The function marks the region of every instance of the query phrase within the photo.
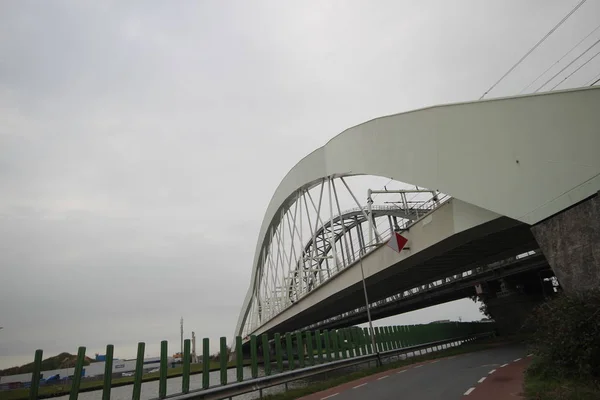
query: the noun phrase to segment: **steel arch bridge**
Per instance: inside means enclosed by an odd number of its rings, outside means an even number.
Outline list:
[[[295,268],[292,273],[288,296],[292,302],[302,295],[306,286],[306,292],[310,292],[318,283],[323,281],[325,273],[328,279],[332,277],[329,260],[336,256],[335,264],[338,269],[342,269],[354,263],[357,259],[359,251],[364,254],[368,251],[365,233],[371,228],[365,227],[369,222],[368,211],[366,207],[348,210],[336,216],[318,229],[314,234],[313,239],[308,241],[299,260],[295,264]],[[420,214],[425,215],[430,209],[420,207],[406,208],[390,206],[373,206],[370,211],[373,221],[375,234],[387,238],[392,230],[407,227],[407,222],[417,220]],[[376,228],[382,219],[387,220],[387,228],[383,233]],[[333,255],[333,248],[339,251]]]
[[[316,288],[356,262],[360,254],[364,256],[372,249],[368,244],[379,243],[388,238],[393,230],[404,229],[448,198],[433,191],[415,189],[397,193],[407,200],[400,205],[392,206],[357,207],[337,214],[315,229],[310,226],[306,242],[297,253],[293,245],[285,246],[282,235],[275,231],[269,254],[275,254],[275,262],[268,256],[265,262],[265,273],[260,275],[258,296],[251,312],[255,322],[250,317],[248,329],[251,330],[256,324],[269,319],[285,308],[290,306]],[[293,208],[291,220],[285,219],[282,229],[286,231],[287,222],[294,226],[288,226],[288,241],[294,242],[297,238],[302,243],[300,228],[293,223],[299,218],[297,208],[302,206],[304,202],[298,201]],[[335,207],[339,209],[338,195],[333,178],[330,182],[334,192]],[[317,187],[319,193],[324,192],[325,181]],[[321,219],[318,205],[315,209],[317,216],[317,224]],[[414,195],[412,199],[407,199],[406,193]],[[278,280],[280,269],[284,280]],[[306,212],[307,220],[311,220],[310,213]],[[369,230],[374,238],[368,239]],[[284,265],[277,265],[277,260],[282,261]],[[290,261],[285,270],[285,260]],[[276,284],[281,281],[281,285]]]
[[[306,157],[290,170],[276,190],[266,211],[257,242],[250,285],[237,324],[235,335],[247,336],[283,313],[293,312],[294,304],[310,296],[315,289],[331,281],[355,262],[359,252],[375,251],[396,224],[403,230],[431,217],[450,199],[457,200],[447,222],[449,236],[494,219],[529,227],[593,195],[600,190],[600,159],[597,154],[600,143],[598,106],[600,102],[600,87],[587,88],[439,106],[379,118],[346,130]],[[396,193],[395,206],[373,207],[371,212],[358,200],[352,179],[362,175],[383,177],[412,185],[403,187],[405,193]],[[420,241],[420,253],[428,246],[424,238],[414,238]],[[402,258],[409,259],[417,254],[415,250]],[[350,205],[356,209],[343,212]],[[406,194],[415,191],[412,199]],[[341,200],[343,191],[347,202]]]

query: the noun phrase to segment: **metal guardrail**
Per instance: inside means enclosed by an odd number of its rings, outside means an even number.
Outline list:
[[[352,358],[330,362],[323,364],[285,372],[275,375],[267,376],[219,387],[210,388],[205,390],[191,391],[188,394],[168,396],[165,398],[181,400],[217,400],[229,398],[252,392],[260,391],[262,396],[262,390],[275,386],[284,384],[318,375],[340,369],[371,362],[377,360],[378,356],[383,359],[410,353],[421,350],[452,343],[467,342],[487,337],[492,336],[494,332],[487,332],[481,334],[436,341],[377,353],[363,355]]]

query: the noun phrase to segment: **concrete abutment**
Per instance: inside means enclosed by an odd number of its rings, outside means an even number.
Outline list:
[[[531,228],[534,236],[563,289],[568,293],[576,293],[582,290],[600,288],[600,194],[596,195],[581,202],[572,207],[537,224]]]

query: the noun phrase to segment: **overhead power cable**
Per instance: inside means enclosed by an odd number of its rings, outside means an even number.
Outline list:
[[[549,67],[543,72],[539,75],[530,83],[519,92],[520,95],[522,93],[530,87],[536,82],[544,75],[555,66],[558,64],[566,57],[576,48],[589,37],[600,28],[600,23],[598,26],[589,33],[568,51],[559,59],[553,64]]]
[[[486,91],[482,95],[479,99],[480,100],[482,99],[491,91],[507,76],[519,65],[538,47],[557,29],[578,9],[584,4],[586,0],[581,0],[561,21],[557,24],[534,46],[516,63],[495,83]]]
[[[600,73],[593,78],[587,82],[586,83],[584,86],[592,86],[599,80],[600,80]]]
[[[383,188],[386,190],[387,190],[386,186],[390,184],[393,180],[394,179],[390,179],[384,186],[383,184]],[[377,193],[372,196],[372,200],[373,200],[377,197],[378,193]]]
[[[558,83],[549,90],[552,90],[554,89],[561,84],[574,74],[591,61],[600,54],[600,51],[597,52],[597,53],[580,66],[564,78]]]
[[[597,83],[600,82],[600,78],[597,79],[597,80],[590,85],[588,86],[593,86]]]
[[[594,47],[599,43],[600,43],[600,39],[593,44],[589,47],[577,57],[564,67],[558,72],[549,79],[535,91],[533,92],[536,93],[540,90],[556,77],[564,71],[570,66],[578,60],[590,50]]]

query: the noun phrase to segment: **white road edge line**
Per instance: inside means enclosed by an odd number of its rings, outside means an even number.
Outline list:
[[[482,383],[487,377],[482,377],[482,378],[478,380],[478,383]]]
[[[389,375],[385,375],[387,376],[383,376],[377,379],[377,380],[381,380],[389,377]]]
[[[367,383],[364,383],[353,387],[353,389],[356,389],[361,387],[367,385]]]
[[[468,395],[473,391],[476,389],[473,387],[469,388],[464,394],[464,395]]]
[[[517,362],[521,360],[523,358],[518,358],[513,361],[513,362]]]
[[[431,364],[433,364],[439,362],[439,360],[434,360],[436,361],[432,361]]]
[[[400,370],[402,371],[398,371],[397,374],[400,374],[406,372],[406,370]]]
[[[501,368],[505,367],[510,364],[507,363],[502,365],[499,367]]]
[[[320,399],[323,400],[328,399],[335,396],[339,395],[339,392],[322,398]]]
[[[424,365],[419,365],[417,366],[413,367],[415,368],[419,368],[423,366]]]
[[[488,372],[490,373],[487,374],[492,374],[497,371],[495,370],[497,369],[494,369]]]

